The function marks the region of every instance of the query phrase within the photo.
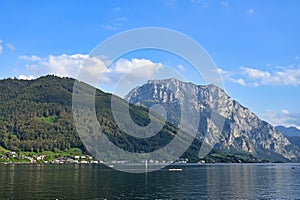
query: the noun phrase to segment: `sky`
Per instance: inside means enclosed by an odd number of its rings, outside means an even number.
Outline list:
[[[102,60],[92,59],[89,55],[99,44],[115,35],[135,28],[152,27],[158,27],[173,30],[186,35],[201,45],[213,60],[223,81],[225,90],[231,97],[250,109],[260,117],[274,125],[296,126],[300,128],[300,109],[299,105],[300,93],[300,47],[299,43],[300,27],[300,2],[296,0],[261,1],[257,0],[234,1],[228,0],[166,0],[140,1],[136,0],[128,1],[85,1],[81,0],[47,1],[25,1],[1,0],[0,5],[0,79],[8,78],[31,79],[48,74],[77,77],[81,65],[87,60],[95,66],[110,60],[104,54]],[[203,84],[203,79],[195,76],[195,72],[189,62],[178,56],[171,53],[157,50],[146,49],[130,52],[116,60],[107,68],[103,69],[105,73],[103,84],[98,87],[106,92],[114,92],[113,87],[124,75],[127,79],[143,81],[160,78],[160,74],[177,77],[182,77],[197,84]],[[167,69],[169,73],[161,73]]]

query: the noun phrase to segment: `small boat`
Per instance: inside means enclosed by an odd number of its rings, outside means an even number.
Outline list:
[[[180,168],[171,168],[167,170],[171,171],[182,171],[182,169]]]

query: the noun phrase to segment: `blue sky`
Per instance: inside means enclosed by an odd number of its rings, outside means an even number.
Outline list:
[[[159,27],[171,29],[181,32],[192,38],[205,48],[216,64],[223,79],[225,88],[228,94],[261,117],[274,125],[280,124],[300,126],[300,109],[299,105],[300,89],[300,47],[299,43],[300,27],[300,1],[271,1],[189,0],[119,1],[4,1],[0,2],[0,78],[14,77],[21,78],[35,78],[49,73],[64,76],[75,76],[78,66],[97,45],[106,39],[120,32],[135,28],[148,27]],[[144,78],[152,78],[161,69],[161,65],[166,65],[181,73],[194,82],[199,83],[193,77],[193,73],[188,70],[190,66],[185,61],[167,53],[152,51],[143,51],[130,53],[116,63],[110,72],[110,81],[114,81],[120,76],[125,73],[124,68],[128,68],[143,64],[150,66]],[[101,89],[109,90],[108,85]]]

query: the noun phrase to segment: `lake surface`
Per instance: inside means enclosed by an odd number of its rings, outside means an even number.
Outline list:
[[[121,172],[96,164],[45,165],[17,164],[12,164],[6,165],[0,164],[0,199],[291,199],[300,198],[300,164],[223,164],[201,165],[176,166],[182,168],[182,171],[170,171],[166,169],[145,174],[133,174]]]

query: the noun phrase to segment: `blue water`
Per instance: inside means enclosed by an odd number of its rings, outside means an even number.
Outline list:
[[[179,166],[183,171],[172,172],[165,169],[145,174],[133,174],[121,172],[98,165],[87,164],[53,165],[36,165],[26,164],[4,165],[0,164],[0,199],[296,199],[300,199],[300,164],[223,164],[201,165]]]

